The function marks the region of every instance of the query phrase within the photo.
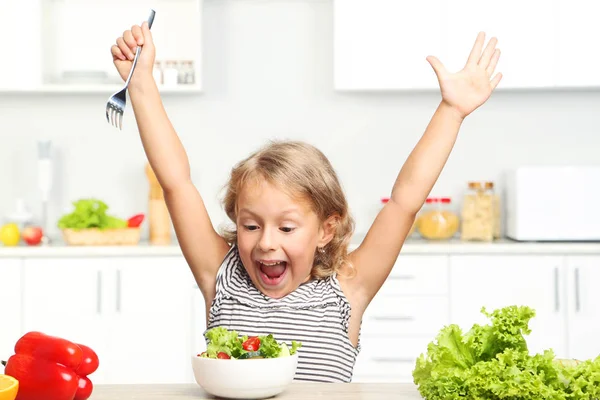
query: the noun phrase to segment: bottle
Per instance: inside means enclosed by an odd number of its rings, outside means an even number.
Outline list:
[[[490,181],[476,182],[478,181],[472,181],[468,183],[468,190],[464,198],[462,210],[462,224],[461,239],[468,241],[492,241],[500,236],[500,208],[499,199],[494,190],[494,183]]]
[[[163,82],[164,86],[168,86],[172,87],[178,85],[179,73],[176,62],[171,60],[165,62],[165,67],[163,71]]]
[[[163,85],[163,72],[162,70],[160,61],[156,61],[153,70],[153,77],[155,81],[158,86]]]
[[[184,66],[185,64],[185,77],[186,75],[185,83],[191,85],[195,84],[195,72],[194,65],[193,61],[185,61]]]
[[[166,204],[163,191],[150,165],[147,162],[145,169],[146,175],[149,182],[150,189],[149,194],[149,209],[148,213],[149,217],[149,240],[152,245],[167,245],[171,243],[171,222],[169,213]]]
[[[48,208],[49,198],[53,183],[53,167],[51,155],[51,141],[38,141],[38,186],[41,196],[42,213],[41,222],[43,234],[42,241],[42,245],[48,245],[50,242],[48,235]]]

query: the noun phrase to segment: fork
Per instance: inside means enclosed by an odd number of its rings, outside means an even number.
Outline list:
[[[123,116],[126,105],[126,93],[135,68],[137,63],[138,58],[141,52],[141,47],[138,45],[130,72],[123,88],[119,91],[113,94],[109,99],[106,106],[106,117],[108,122],[122,130],[122,124]],[[148,22],[149,30],[152,26],[155,15],[155,11],[151,9],[151,12],[147,22]]]

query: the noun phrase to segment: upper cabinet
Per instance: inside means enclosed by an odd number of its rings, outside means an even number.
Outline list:
[[[334,70],[335,88],[342,90],[384,90],[406,88],[435,89],[438,85],[436,76],[426,60],[428,53],[439,55],[443,49],[443,6],[446,0],[431,0],[410,2],[394,0],[334,0]]]
[[[155,77],[161,92],[196,93],[201,91],[202,33],[201,29],[202,13],[202,0],[29,0],[21,2],[1,2],[0,7],[4,22],[0,27],[0,34],[4,39],[4,50],[8,58],[0,66],[0,92],[65,92],[69,93],[96,92],[109,94],[118,90],[124,85],[113,66],[110,48],[124,31],[147,20],[152,8],[157,13],[151,30],[156,47]]]
[[[598,24],[598,13],[600,13],[600,3],[596,0],[558,0],[557,5],[557,24],[556,37],[557,42],[556,74],[557,86],[570,87],[600,87],[600,75],[597,70],[600,62],[600,55],[597,50],[597,42],[600,35],[600,24]]]
[[[434,55],[452,72],[463,69],[478,32],[486,31],[486,40],[496,35],[502,56],[496,70],[504,74],[498,89],[600,87],[600,77],[595,70],[595,61],[600,55],[593,55],[595,39],[600,33],[600,27],[593,19],[600,7],[595,0],[558,0],[549,2],[542,0],[505,0],[501,5],[488,0],[429,0],[418,2],[399,0],[334,0],[334,69],[336,90],[440,90],[434,71],[424,59],[429,55]]]

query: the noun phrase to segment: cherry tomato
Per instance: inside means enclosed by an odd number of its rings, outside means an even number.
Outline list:
[[[143,214],[137,214],[128,219],[128,227],[135,228],[140,226],[143,221],[145,217],[145,215]]]
[[[219,352],[217,355],[217,358],[220,359],[230,359],[231,357],[227,354],[223,352]]]
[[[242,345],[244,350],[249,351],[256,351],[259,349],[260,345],[260,339],[257,337],[249,337]]]

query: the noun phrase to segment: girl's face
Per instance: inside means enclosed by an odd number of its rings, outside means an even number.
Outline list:
[[[292,292],[301,284],[309,280],[317,247],[323,247],[331,238],[332,234],[328,232],[327,225],[322,223],[306,202],[298,201],[264,180],[260,180],[256,185],[247,185],[241,191],[237,200],[237,239],[241,259],[254,285],[264,294],[273,298],[281,298]]]

